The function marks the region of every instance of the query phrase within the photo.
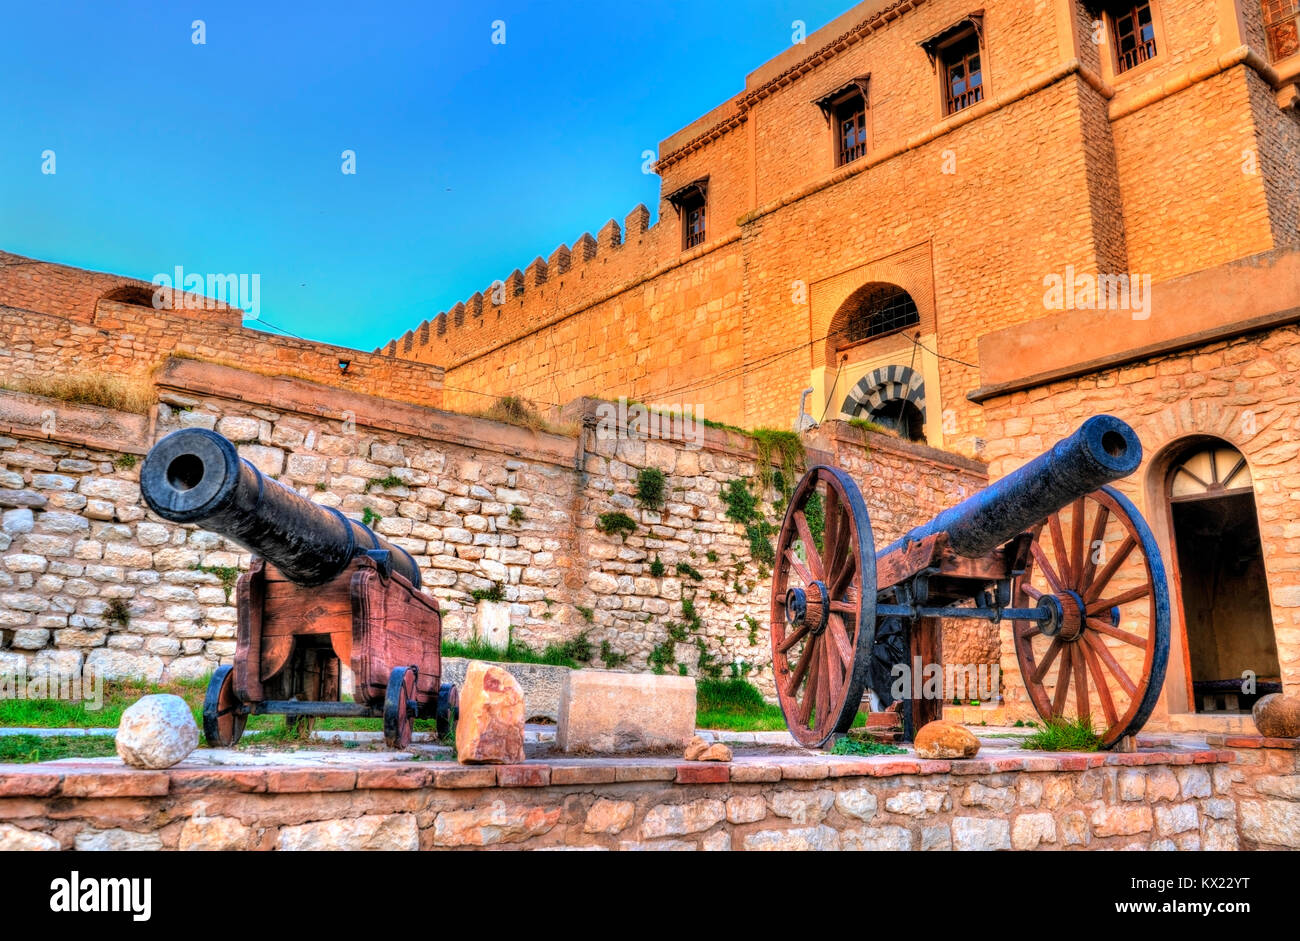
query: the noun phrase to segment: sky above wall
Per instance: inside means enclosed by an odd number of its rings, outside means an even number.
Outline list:
[[[665,0],[657,2],[321,2],[65,3],[8,3],[0,36],[0,250],[149,280],[163,272],[259,275],[258,326],[367,350],[381,345],[519,268],[644,203],[657,214],[659,177],[642,172],[645,151],[741,90],[746,74],[790,46],[795,19],[811,33],[851,6],[850,0]],[[344,151],[355,152],[355,173],[344,173]],[[504,43],[494,43],[494,21],[504,21]],[[193,21],[203,20],[201,45]]]

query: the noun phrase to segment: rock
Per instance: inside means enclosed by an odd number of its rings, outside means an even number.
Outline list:
[[[596,833],[615,834],[620,832],[630,824],[635,812],[635,805],[629,801],[612,800],[601,798],[596,801],[587,813],[583,828],[585,833]]]
[[[165,666],[160,657],[148,655],[142,655],[109,648],[94,649],[86,661],[85,669],[104,679],[141,679],[151,682],[159,682],[164,672]]]
[[[524,743],[525,707],[522,688],[510,673],[498,666],[472,661],[466,670],[465,681],[459,692],[459,717],[456,728],[457,759],[464,763],[521,763],[525,760]]]
[[[354,818],[328,820],[281,828],[278,838],[278,849],[284,851],[372,850],[411,851],[419,849],[419,833],[415,815],[406,812],[388,815],[366,815]]]
[[[8,824],[0,824],[0,852],[21,851],[56,851],[60,849],[59,841],[49,835],[34,831],[27,830]]]
[[[116,749],[122,760],[133,767],[151,769],[168,768],[186,758],[198,745],[199,734],[194,718],[186,702],[178,696],[169,694],[145,695],[123,713],[116,738]]]
[[[726,818],[725,806],[721,800],[711,799],[701,799],[685,804],[669,804],[657,805],[648,811],[641,827],[640,838],[646,840],[669,836],[680,836],[705,831]]]
[[[494,663],[510,673],[519,683],[524,695],[526,721],[548,720],[558,724],[561,693],[569,667],[541,664],[516,663]],[[442,682],[463,686],[465,672],[470,661],[466,659],[449,657],[442,660]]]
[[[433,842],[437,846],[481,846],[520,842],[549,832],[560,820],[562,808],[532,807],[525,805],[507,805],[503,800],[496,800],[490,805],[463,810],[439,812],[435,820]]]
[[[732,759],[732,752],[730,747],[722,743],[715,743],[710,746],[699,756],[697,760],[704,761],[730,762]]]
[[[955,817],[952,823],[952,837],[954,851],[976,851],[1011,850],[1010,822],[1005,819],[998,819],[963,817]]]
[[[140,832],[117,829],[100,830],[90,826],[76,834],[73,845],[77,851],[135,852],[140,851],[155,851],[163,849],[161,837],[155,832]]]
[[[696,712],[695,680],[689,677],[583,670],[569,671],[561,697],[560,719],[557,729],[557,744],[565,752],[611,753],[663,749],[683,750],[694,735]]]
[[[1253,707],[1253,719],[1260,734],[1268,737],[1285,738],[1300,738],[1300,697],[1273,693],[1260,698]]]
[[[239,851],[252,849],[255,836],[254,830],[242,824],[236,819],[222,816],[208,817],[195,817],[185,821],[179,840],[179,849],[183,851]]]
[[[979,752],[980,744],[976,736],[963,726],[951,722],[937,720],[926,724],[917,733],[915,739],[915,747],[917,755],[922,758],[933,759],[951,759],[972,758]]]
[[[700,758],[709,748],[709,743],[698,736],[694,736],[687,745],[684,754],[685,760],[691,761],[700,760]]]
[[[505,650],[509,644],[511,627],[510,618],[510,604],[502,602],[493,602],[484,600],[477,603],[474,619],[475,633],[480,641],[500,650]]]

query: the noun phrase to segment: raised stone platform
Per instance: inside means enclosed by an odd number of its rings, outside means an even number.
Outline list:
[[[925,849],[1215,849],[1300,848],[1300,781],[1296,743],[1256,739],[1235,749],[1170,745],[1131,753],[1046,754],[989,744],[977,759],[935,762],[908,756],[853,758],[775,748],[741,748],[731,764],[690,763],[670,758],[577,759],[545,754],[519,765],[466,767],[447,761],[444,749],[422,746],[400,755],[340,749],[291,753],[201,750],[173,769],[158,772],[132,771],[114,759],[72,760],[36,765],[0,766],[0,848],[258,849],[428,849],[469,847],[608,850]]]

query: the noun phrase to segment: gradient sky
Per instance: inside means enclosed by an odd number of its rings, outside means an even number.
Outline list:
[[[6,4],[0,36],[0,129],[0,250],[147,279],[180,265],[188,272],[260,274],[262,320],[308,338],[371,350],[513,271],[644,203],[656,214],[659,177],[641,173],[642,153],[743,88],[744,75],[790,45],[792,20],[804,20],[809,34],[851,6],[850,0],[665,0],[653,3],[535,2],[445,3],[105,2]],[[356,151],[357,174],[341,173],[343,150]],[[57,173],[41,174],[41,153],[55,151]],[[506,22],[506,44],[491,43],[493,20]],[[191,42],[195,18],[206,23],[206,45]]]

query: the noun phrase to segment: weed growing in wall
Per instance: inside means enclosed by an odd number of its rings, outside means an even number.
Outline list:
[[[631,517],[624,513],[618,511],[601,514],[597,520],[596,527],[599,532],[608,535],[618,534],[625,540],[627,536],[636,530],[637,524]]]
[[[770,538],[776,533],[776,527],[768,521],[761,509],[759,498],[751,491],[744,480],[737,478],[728,482],[720,494],[726,507],[726,518],[744,526],[749,543],[751,558],[762,566],[771,566],[775,560],[775,551]],[[743,561],[737,561],[738,575],[744,571]]]
[[[649,564],[649,574],[653,577],[658,578],[663,576],[666,571],[666,566],[657,555]]]
[[[703,576],[699,571],[689,564],[685,562],[677,562],[676,569],[677,574],[697,582],[703,580]]]
[[[364,507],[361,522],[367,527],[372,528],[384,518],[370,507]]]
[[[624,664],[628,659],[628,655],[614,650],[608,640],[602,640],[600,648],[600,658],[604,664],[608,669],[615,669]]]
[[[493,602],[500,602],[505,600],[504,587],[499,583],[493,582],[490,587],[481,589],[473,589],[470,593],[471,598],[476,602],[486,601]]]
[[[192,566],[192,570],[212,575],[219,579],[225,593],[226,603],[230,604],[232,591],[236,585],[241,571],[237,567],[227,566],[207,566],[196,564]]]
[[[656,510],[664,506],[666,477],[662,470],[648,467],[642,469],[638,472],[636,484],[636,501],[643,509]]]
[[[127,602],[120,598],[113,598],[108,601],[106,609],[102,616],[104,621],[108,625],[114,625],[124,629],[130,624],[131,614]]]

